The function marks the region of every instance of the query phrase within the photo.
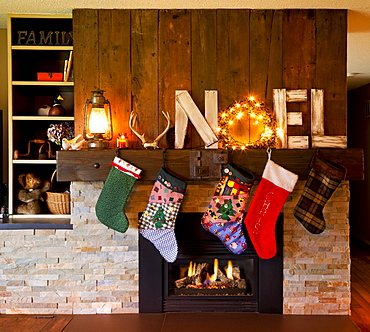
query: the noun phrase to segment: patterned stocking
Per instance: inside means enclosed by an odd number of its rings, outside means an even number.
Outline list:
[[[172,263],[176,260],[178,251],[177,243],[174,230],[175,222],[186,188],[186,183],[170,174],[162,167],[158,174],[150,195],[149,201],[140,219],[139,224],[140,234],[147,239],[152,242],[165,260]]]
[[[253,185],[254,177],[251,173],[246,170],[240,170],[235,166],[228,164],[223,171],[223,175],[218,184],[214,195],[207,210],[203,216],[201,221],[203,228],[218,237],[229,251],[235,254],[240,254],[246,250],[247,246],[242,227],[242,216],[247,203],[251,187]],[[247,174],[243,176],[242,172]]]

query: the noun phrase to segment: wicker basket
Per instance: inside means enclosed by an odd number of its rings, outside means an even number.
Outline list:
[[[46,203],[48,208],[52,214],[70,214],[70,194],[68,193],[62,192],[60,191],[65,191],[65,189],[60,189],[62,190],[47,191],[46,194]],[[52,190],[53,182],[56,174],[56,170],[55,170],[52,175],[50,183],[50,190]]]

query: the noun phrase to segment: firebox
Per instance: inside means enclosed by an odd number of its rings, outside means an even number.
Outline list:
[[[240,256],[230,253],[217,237],[203,229],[201,225],[202,213],[178,213],[175,228],[176,239],[178,244],[178,255],[176,261],[168,264],[161,256],[151,242],[140,236],[139,241],[139,309],[141,313],[179,312],[243,312],[282,313],[283,301],[282,287],[283,271],[283,215],[279,217],[276,228],[277,244],[277,254],[273,259],[265,260],[258,257],[248,236],[246,230],[244,230],[248,245],[246,250]]]

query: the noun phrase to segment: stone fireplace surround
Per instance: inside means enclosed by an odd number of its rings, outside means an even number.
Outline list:
[[[0,245],[1,285],[0,314],[67,314],[132,313],[138,312],[139,301],[138,292],[138,213],[144,211],[153,183],[137,181],[131,193],[129,202],[125,210],[130,222],[130,227],[126,233],[122,234],[107,228],[96,219],[94,207],[103,185],[103,181],[89,182],[72,181],[71,186],[72,214],[71,221],[74,230],[46,229],[8,230],[2,234]],[[305,181],[299,180],[284,206],[284,260],[283,293],[283,314],[311,314],[350,315],[350,263],[348,214],[349,206],[349,181],[343,181],[324,209],[327,227],[321,235],[314,235],[307,232],[293,216],[293,209],[301,194]],[[189,184],[180,212],[204,212],[214,191],[217,182],[210,182],[206,184]],[[251,199],[257,186],[257,181],[253,187]]]

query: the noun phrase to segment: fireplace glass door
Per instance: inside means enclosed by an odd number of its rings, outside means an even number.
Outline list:
[[[176,222],[175,232],[178,245],[178,256],[175,263],[164,263],[164,311],[244,311],[258,311],[258,263],[257,257],[253,248],[248,248],[242,255],[233,255],[216,236],[204,230],[200,221],[203,214],[192,213],[180,214]]]

